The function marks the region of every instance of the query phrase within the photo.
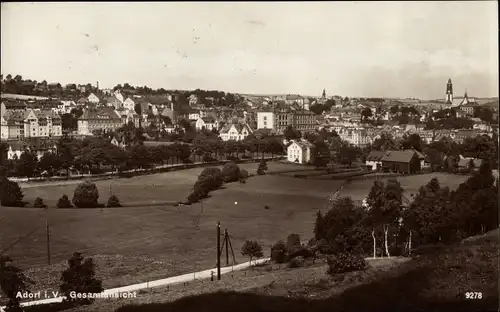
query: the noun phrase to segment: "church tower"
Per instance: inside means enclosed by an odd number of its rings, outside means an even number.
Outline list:
[[[445,104],[452,104],[453,102],[453,87],[452,83],[451,78],[449,78],[446,89],[445,98]]]
[[[326,97],[326,93],[325,89],[323,89],[322,96],[323,99],[327,98]]]

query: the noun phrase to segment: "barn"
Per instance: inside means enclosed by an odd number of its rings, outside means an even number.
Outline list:
[[[399,151],[386,151],[384,156],[381,158],[382,166],[383,171],[387,172],[408,173],[415,173],[420,172],[421,168],[421,164],[419,155],[413,150],[403,150]]]

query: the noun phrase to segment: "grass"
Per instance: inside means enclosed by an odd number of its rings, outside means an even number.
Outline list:
[[[498,310],[499,294],[498,280],[499,242],[499,229],[479,238],[450,246],[446,246],[408,261],[397,259],[370,260],[370,267],[365,271],[340,274],[330,277],[325,274],[326,267],[321,266],[275,271],[269,270],[263,274],[248,271],[247,276],[242,276],[243,272],[234,273],[235,277],[225,277],[219,282],[197,282],[182,289],[160,289],[140,294],[134,301],[99,301],[90,306],[73,309],[72,312],[96,311],[111,311],[119,307],[116,312],[153,311],[181,311],[185,312],[196,311],[241,312],[260,311],[273,312],[302,312],[396,311],[494,311]],[[465,293],[471,291],[482,292],[483,300],[465,300]]]
[[[36,229],[34,233],[10,249],[8,253],[37,283],[35,289],[52,289],[58,285],[61,271],[66,267],[66,261],[74,251],[82,251],[85,256],[95,256],[99,278],[103,280],[106,289],[215,267],[216,224],[219,220],[223,229],[228,228],[236,258],[240,263],[248,260],[240,254],[240,249],[246,239],[258,240],[263,244],[265,254],[269,253],[270,245],[292,233],[297,233],[306,238],[311,236],[316,211],[324,206],[324,198],[338,187],[338,181],[312,181],[269,175],[251,177],[246,184],[232,183],[215,192],[201,204],[186,206],[129,207],[104,209],[68,209],[0,208],[0,246],[7,246],[20,237]],[[140,200],[136,196],[150,200],[162,200],[185,199],[202,168],[193,169],[112,181],[112,188],[122,203]],[[37,196],[42,196],[47,204],[64,193],[71,196],[74,185],[24,188],[27,199],[33,199]],[[50,224],[50,244],[52,265],[47,266],[45,220]],[[103,198],[107,198],[108,181],[96,182]],[[292,165],[268,162],[269,170],[283,170]],[[250,171],[255,171],[259,164],[243,164]],[[264,209],[266,205],[271,209]]]

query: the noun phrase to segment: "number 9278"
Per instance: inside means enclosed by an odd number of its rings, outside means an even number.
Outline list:
[[[483,296],[482,292],[466,292],[465,295],[465,299],[482,299],[483,297]]]

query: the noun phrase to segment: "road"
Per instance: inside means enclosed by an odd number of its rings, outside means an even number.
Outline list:
[[[216,279],[217,269],[213,267],[213,269],[189,273],[172,277],[143,283],[135,284],[104,290],[101,294],[108,295],[129,292],[133,292],[145,289],[170,285],[173,285],[196,280],[201,280],[211,278],[211,272],[214,272],[214,279]],[[269,258],[264,258],[242,263],[234,266],[222,267],[221,270],[221,275],[236,271],[242,270],[248,268],[252,265],[261,264],[271,260]],[[61,296],[60,297],[50,298],[25,302],[21,303],[21,306],[29,306],[49,304],[62,302],[65,297]],[[0,307],[1,312],[6,307]]]

